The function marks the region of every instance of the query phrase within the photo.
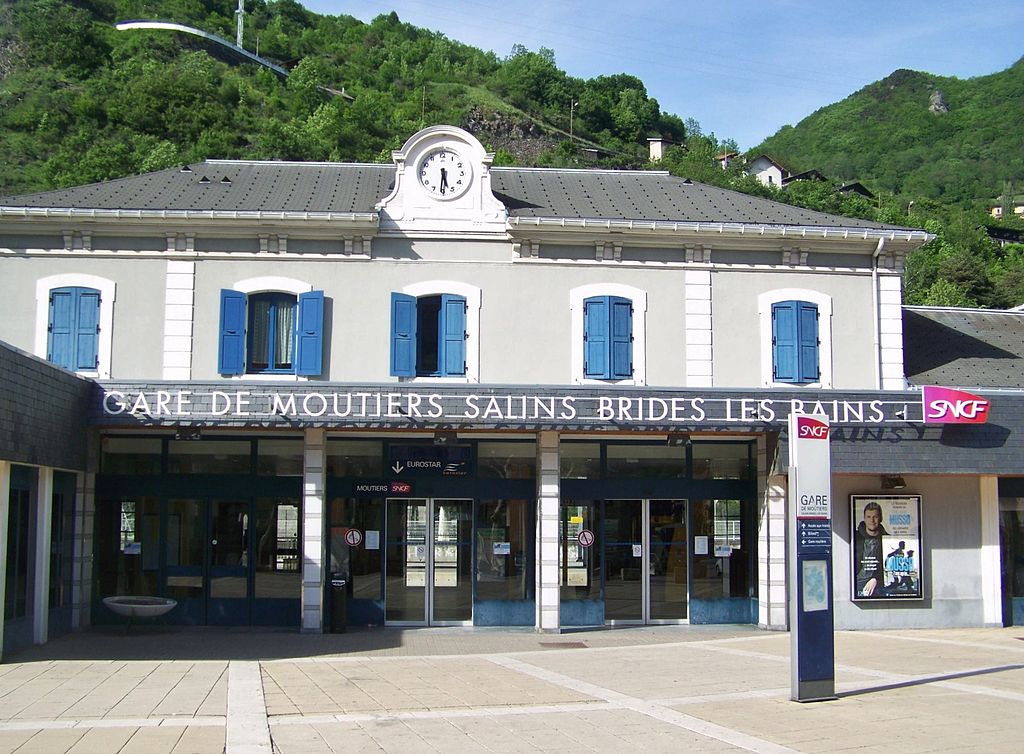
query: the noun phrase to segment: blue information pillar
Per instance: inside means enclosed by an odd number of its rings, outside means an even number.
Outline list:
[[[789,418],[789,507],[788,520],[789,606],[791,645],[791,699],[804,702],[835,699],[834,623],[833,600],[831,486],[829,427],[826,416],[793,415]]]

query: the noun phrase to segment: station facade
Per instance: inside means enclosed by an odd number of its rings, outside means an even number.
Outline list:
[[[388,165],[213,161],[100,184],[0,200],[0,288],[9,316],[0,321],[0,366],[6,379],[0,470],[6,550],[4,645],[9,649],[71,628],[116,621],[102,598],[127,595],[171,597],[177,605],[162,620],[178,625],[289,625],[313,633],[353,625],[515,625],[554,631],[576,626],[741,622],[786,629],[787,420],[791,413],[824,414],[832,425],[834,593],[837,628],[999,625],[1021,615],[1001,559],[999,520],[1024,499],[1020,385],[955,381],[985,403],[987,422],[929,418],[924,394],[907,367],[900,275],[905,255],[930,238],[922,231],[823,214],[690,182],[661,172],[499,168],[473,135],[440,125],[413,135]],[[876,499],[889,517],[885,573],[866,588],[856,529],[866,503]]]

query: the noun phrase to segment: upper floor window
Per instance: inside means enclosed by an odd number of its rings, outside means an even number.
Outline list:
[[[94,288],[76,287],[63,287],[51,290],[49,298],[49,313],[47,359],[53,363],[73,371],[94,371],[98,366],[100,292]]]
[[[266,374],[315,376],[322,374],[324,298],[323,291],[292,292],[285,290],[248,291],[224,288],[221,292],[218,370],[223,375]],[[240,284],[240,288],[253,287]]]
[[[36,317],[35,354],[64,368],[105,379],[110,377],[115,284],[109,280],[95,276],[70,273],[55,275],[36,281],[37,312]]]
[[[811,385],[823,388],[831,388],[833,382],[831,321],[832,317],[832,299],[828,295],[805,289],[781,289],[760,294],[758,298],[762,342],[761,379],[763,385]]]
[[[641,289],[620,284],[589,284],[570,290],[570,301],[572,344],[572,381],[576,384],[601,381],[615,381],[620,384],[646,385],[646,323],[647,293]]]
[[[630,379],[633,375],[633,336],[632,331],[633,309],[630,299],[617,296],[595,296],[584,300],[584,338],[585,348],[584,377],[592,379]]]
[[[477,382],[479,378],[479,331],[481,292],[477,287],[457,281],[437,280],[410,284],[391,294],[390,309],[390,375],[402,378],[446,378],[454,381]]]
[[[295,337],[295,313],[297,298],[291,294],[271,293],[250,295],[248,302],[247,371],[255,373],[264,372],[287,372],[293,370]]]
[[[402,377],[429,376],[440,377],[465,376],[467,371],[466,356],[466,318],[467,306],[465,297],[452,294],[429,295],[418,298],[404,293],[393,292],[391,300],[391,375]]]
[[[772,304],[773,380],[777,382],[800,383],[816,382],[820,376],[819,362],[818,307],[811,302],[791,300]]]

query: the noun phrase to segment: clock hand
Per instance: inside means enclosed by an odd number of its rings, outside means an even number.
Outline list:
[[[448,187],[447,169],[442,167],[440,170],[440,190],[443,195]]]

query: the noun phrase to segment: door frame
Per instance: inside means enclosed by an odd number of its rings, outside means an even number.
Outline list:
[[[469,510],[471,533],[475,525],[475,499],[471,498],[433,496],[433,497],[386,498],[384,507],[385,527],[385,547],[389,547],[399,540],[391,540],[391,522],[389,512],[391,503],[423,503],[425,508],[424,527],[423,595],[424,601],[423,620],[387,620],[388,587],[388,558],[386,553],[382,566],[385,587],[383,595],[385,622],[386,626],[422,627],[445,626],[473,626],[473,605],[475,561],[475,544],[472,537],[463,545],[456,539],[456,548],[466,548],[466,557],[470,558],[470,578],[469,617],[462,621],[443,621],[434,618],[435,596],[435,547],[436,543],[435,522],[435,505],[439,503],[460,503]],[[407,529],[402,540],[405,548],[409,546]],[[456,574],[460,570],[456,559]]]
[[[641,536],[641,602],[640,619],[605,619],[604,624],[610,626],[669,625],[689,625],[689,607],[691,603],[691,567],[692,555],[690,543],[690,500],[685,498],[645,497],[639,498],[617,497],[600,500],[601,521],[602,575],[604,581],[602,592],[602,599],[606,605],[605,589],[609,575],[608,569],[607,534],[605,520],[608,502],[640,502]],[[682,523],[687,533],[685,540],[687,572],[686,583],[686,592],[687,618],[651,618],[651,502],[669,501],[683,504],[684,508]]]
[[[171,517],[179,515],[168,510],[172,502],[196,503],[198,507],[197,513],[202,544],[200,562],[186,566],[165,564],[165,580],[177,577],[194,577],[196,569],[200,578],[201,595],[188,599],[189,605],[183,605],[196,625],[243,626],[251,625],[253,593],[252,527],[254,511],[254,499],[249,496],[224,496],[204,495],[200,496],[169,496],[161,506],[162,512],[160,525],[161,557],[166,562],[170,553],[166,550],[172,543],[170,528]],[[245,505],[248,518],[243,546],[246,562],[245,566],[233,566],[245,570],[246,595],[241,598],[215,598],[211,594],[215,568],[230,568],[230,566],[217,566],[213,565],[214,511],[215,506],[223,503],[240,503]],[[232,608],[235,618],[227,617],[221,620],[211,620],[217,617],[217,608]],[[187,523],[178,519],[177,541],[178,543]],[[213,601],[223,601],[230,604],[221,604]],[[244,605],[237,605],[240,600]]]

